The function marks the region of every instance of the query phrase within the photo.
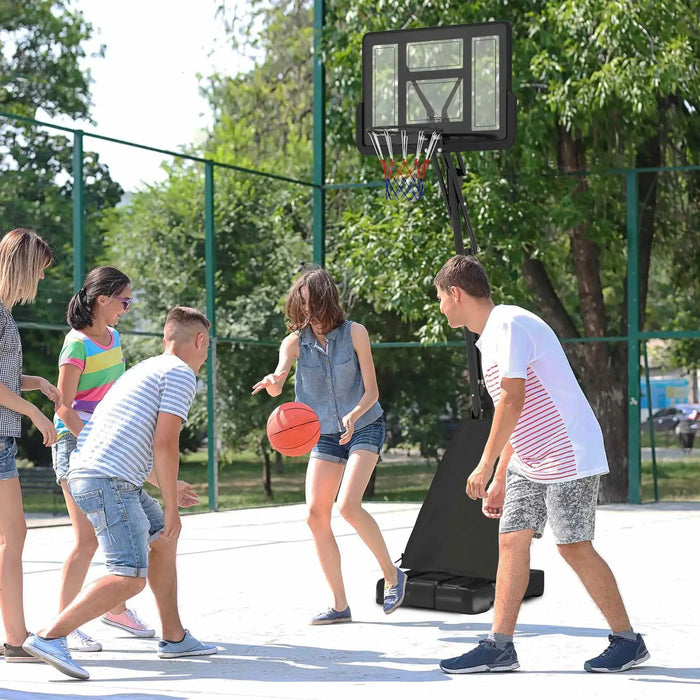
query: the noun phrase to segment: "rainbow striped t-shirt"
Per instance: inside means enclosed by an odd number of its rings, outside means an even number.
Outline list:
[[[108,326],[111,337],[111,344],[104,346],[91,339],[82,331],[73,329],[66,335],[58,362],[59,367],[68,364],[78,367],[81,371],[76,394],[71,406],[85,424],[91,417],[96,407],[112,385],[126,370],[118,331]],[[54,422],[59,438],[70,432],[59,416],[55,415]]]

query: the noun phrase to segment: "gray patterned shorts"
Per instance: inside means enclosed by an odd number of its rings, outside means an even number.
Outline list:
[[[569,544],[593,540],[595,528],[595,515],[600,477],[596,475],[566,482],[550,483],[537,482],[527,479],[512,463],[507,467],[505,499],[499,529],[501,534],[533,528],[535,538],[541,537],[548,519],[557,544]]]

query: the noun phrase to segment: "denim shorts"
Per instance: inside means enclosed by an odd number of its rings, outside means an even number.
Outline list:
[[[163,512],[158,502],[149,495],[139,486],[119,478],[97,477],[72,478],[68,484],[73,499],[92,524],[104,555],[106,567],[110,574],[131,577],[147,577],[149,543],[157,538],[164,525]]]
[[[345,464],[352,452],[362,450],[380,454],[385,438],[385,424],[383,416],[372,423],[354,432],[348,443],[340,445],[339,441],[342,433],[322,434],[318,442],[311,452],[310,457],[327,461]]]
[[[545,525],[549,520],[556,544],[570,544],[593,540],[595,531],[595,516],[599,484],[599,476],[591,476],[569,481],[552,483],[536,482],[526,478],[518,468],[511,462],[508,466],[506,474],[506,490],[502,516],[500,520],[499,529],[500,534],[527,529],[535,530],[534,538],[541,538]]]
[[[7,479],[18,477],[18,471],[16,463],[17,447],[16,441],[14,437],[0,437],[0,480],[9,480]]]
[[[56,480],[58,484],[67,478],[67,474],[69,466],[69,459],[77,444],[77,437],[69,432],[59,438],[59,440],[51,446],[52,462],[53,467],[56,474]]]

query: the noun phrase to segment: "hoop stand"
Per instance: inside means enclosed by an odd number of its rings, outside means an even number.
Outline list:
[[[453,231],[456,254],[476,255],[478,248],[463,196],[462,182],[467,173],[461,153],[448,153],[441,149],[438,153],[435,166],[441,191],[445,202]],[[484,419],[484,405],[488,406],[492,403],[487,395],[480,362],[476,346],[476,335],[464,327],[464,333],[469,375],[473,419]],[[463,233],[466,228],[469,238],[469,247],[465,249]]]
[[[444,453],[401,558],[401,567],[408,570],[404,605],[471,614],[485,612],[493,605],[495,597],[495,581],[498,564],[498,521],[485,518],[481,511],[481,502],[468,499],[465,493],[466,478],[479,463],[490,432],[493,406],[485,387],[479,355],[475,344],[477,335],[464,328],[472,405],[472,415],[460,421]],[[454,154],[439,150],[435,168],[453,231],[456,253],[477,254],[478,248],[462,192],[462,182],[467,172],[460,152]],[[531,569],[525,598],[541,596],[544,591],[544,571]],[[384,579],[379,579],[376,589],[376,603],[382,603]],[[465,250],[464,231],[469,237],[469,245]]]

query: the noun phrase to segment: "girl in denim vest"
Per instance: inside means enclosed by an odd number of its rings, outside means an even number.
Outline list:
[[[337,495],[339,512],[354,529],[376,557],[384,575],[384,613],[391,613],[404,602],[406,575],[392,563],[382,535],[375,520],[362,506],[362,496],[378,460],[385,436],[383,412],[378,400],[379,395],[368,332],[361,324],[345,320],[336,286],[324,269],[304,271],[291,288],[286,301],[285,314],[291,333],[281,342],[277,368],[253,386],[253,395],[264,388],[270,396],[279,396],[292,365],[296,359],[295,399],[312,407],[321,422],[321,437],[311,452],[306,477],[307,520],[313,535],[320,563],[334,598],[334,606],[313,617],[310,623],[316,625],[352,621],[342,577],[340,553],[331,526],[332,507]]]
[[[21,648],[27,636],[23,605],[23,579],[22,554],[26,533],[22,497],[15,457],[17,453],[16,438],[21,435],[21,415],[27,416],[38,430],[46,447],[53,444],[58,436],[51,420],[44,415],[39,408],[21,397],[21,391],[39,390],[59,406],[62,399],[57,388],[41,377],[22,374],[23,355],[19,332],[11,313],[17,303],[31,303],[36,297],[38,282],[44,278],[44,271],[52,261],[51,251],[47,243],[33,231],[26,229],[16,229],[6,234],[0,242],[0,607],[6,635],[3,653],[7,662],[32,661],[33,657]]]

